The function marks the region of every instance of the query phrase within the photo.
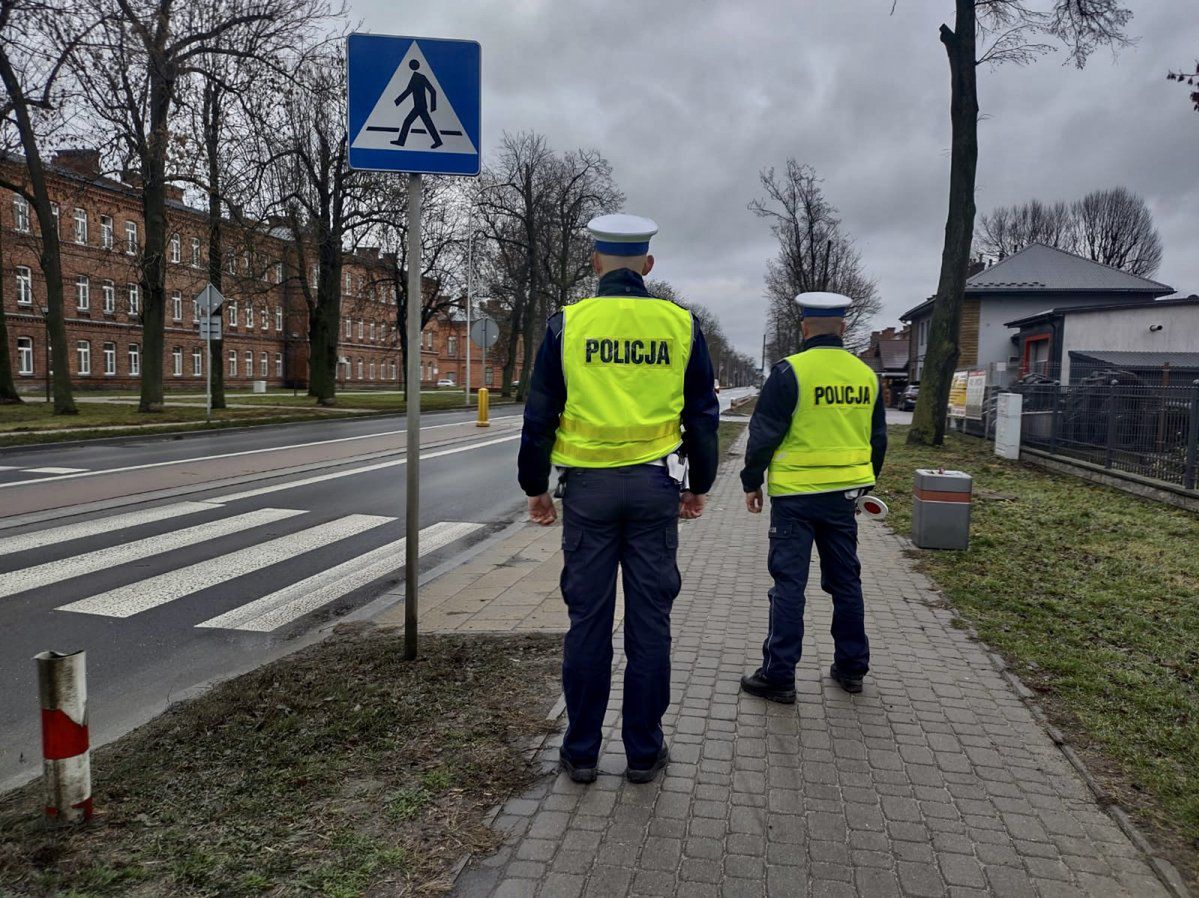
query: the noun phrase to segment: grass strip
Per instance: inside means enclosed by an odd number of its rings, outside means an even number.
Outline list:
[[[0,798],[0,892],[6,896],[176,896],[180,898],[319,895],[348,898],[379,888],[381,894],[440,893],[448,887],[448,874],[464,852],[492,850],[499,837],[481,823],[486,810],[532,781],[536,771],[525,753],[529,738],[545,733],[560,664],[561,639],[542,635],[425,637],[418,662],[401,661],[402,633],[354,625],[342,628],[328,640],[217,687],[93,754],[94,795],[99,816],[92,827],[51,832],[41,824],[41,795],[36,783]]]
[[[1064,729],[1117,802],[1133,811],[1193,883],[1199,882],[1199,550],[1199,517],[1186,511],[1148,501],[1114,489],[997,458],[987,441],[950,434],[940,449],[905,445],[907,428],[895,427],[877,494],[891,506],[890,526],[905,536],[910,531],[913,473],[918,468],[962,469],[973,476],[971,547],[965,551],[921,551],[916,561],[984,640],[1007,657],[1060,729]]]

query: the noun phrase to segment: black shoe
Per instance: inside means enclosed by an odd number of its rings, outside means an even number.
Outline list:
[[[653,782],[656,778],[658,773],[666,767],[669,761],[669,748],[664,744],[659,753],[657,760],[648,768],[635,768],[631,766],[626,769],[626,776],[629,782],[636,784],[647,784]]]
[[[830,669],[830,676],[834,680],[848,693],[853,694],[860,694],[863,690],[863,675],[859,674],[850,674],[840,671],[834,663]]]
[[[566,772],[572,781],[583,784],[588,784],[596,781],[598,773],[598,769],[596,765],[587,766],[577,765],[568,758],[565,754],[560,752],[560,757],[559,759],[562,770]]]
[[[793,684],[789,686],[767,680],[760,669],[751,675],[746,675],[741,678],[741,690],[747,693],[771,701],[784,704],[794,704],[796,700],[796,694]]]

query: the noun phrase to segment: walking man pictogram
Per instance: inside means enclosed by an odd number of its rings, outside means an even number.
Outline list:
[[[430,114],[437,110],[437,92],[427,78],[419,72],[420,62],[414,59],[409,62],[409,67],[414,71],[406,89],[394,101],[397,107],[411,94],[413,102],[413,109],[404,120],[398,139],[390,142],[397,146],[405,146],[411,126],[419,118],[434,141],[430,149],[435,149],[444,144]]]

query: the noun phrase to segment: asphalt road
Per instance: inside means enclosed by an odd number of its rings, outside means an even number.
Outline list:
[[[0,451],[0,684],[0,790],[35,775],[41,770],[34,653],[86,649],[92,742],[100,745],[161,712],[170,702],[208,681],[241,672],[287,652],[402,584],[405,490],[404,419],[398,416],[62,445]],[[524,502],[514,478],[520,411],[501,408],[487,430],[476,428],[470,412],[429,414],[422,423],[421,516],[422,572],[453,561],[475,543],[520,517]],[[747,391],[724,390],[722,407]]]

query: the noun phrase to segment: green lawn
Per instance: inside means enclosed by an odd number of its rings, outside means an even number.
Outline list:
[[[377,393],[367,392],[337,392],[336,397],[336,408],[361,409],[377,411],[404,411],[406,407],[404,395],[398,392]],[[230,397],[228,401],[236,404],[286,406],[296,406],[301,407],[314,405],[314,399],[303,394],[294,397],[289,392],[263,395],[253,395]],[[465,408],[463,391],[421,392],[421,409],[435,410],[457,408]],[[493,396],[491,401],[494,405],[499,397]],[[472,395],[472,407],[475,402]]]
[[[140,414],[134,404],[98,403],[77,402],[78,415],[54,416],[51,405],[43,402],[33,403],[27,402],[21,405],[0,405],[0,435],[37,431],[51,431],[66,428],[135,427],[151,424],[204,422],[204,406],[190,406],[168,405],[164,412],[153,414]],[[262,418],[262,413],[254,409],[227,409],[214,412],[214,419],[222,421]]]
[[[1185,511],[1138,499],[1123,492],[996,458],[985,441],[950,435],[941,449],[906,446],[906,428],[892,428],[886,468],[877,492],[892,508],[889,524],[902,535],[909,533],[913,471],[919,467],[960,468],[975,477],[971,548],[962,552],[919,552],[919,563],[985,641],[1008,657],[1054,719],[1083,748],[1093,769],[1104,775],[1121,804],[1133,807],[1194,878],[1199,840],[1199,517]]]

